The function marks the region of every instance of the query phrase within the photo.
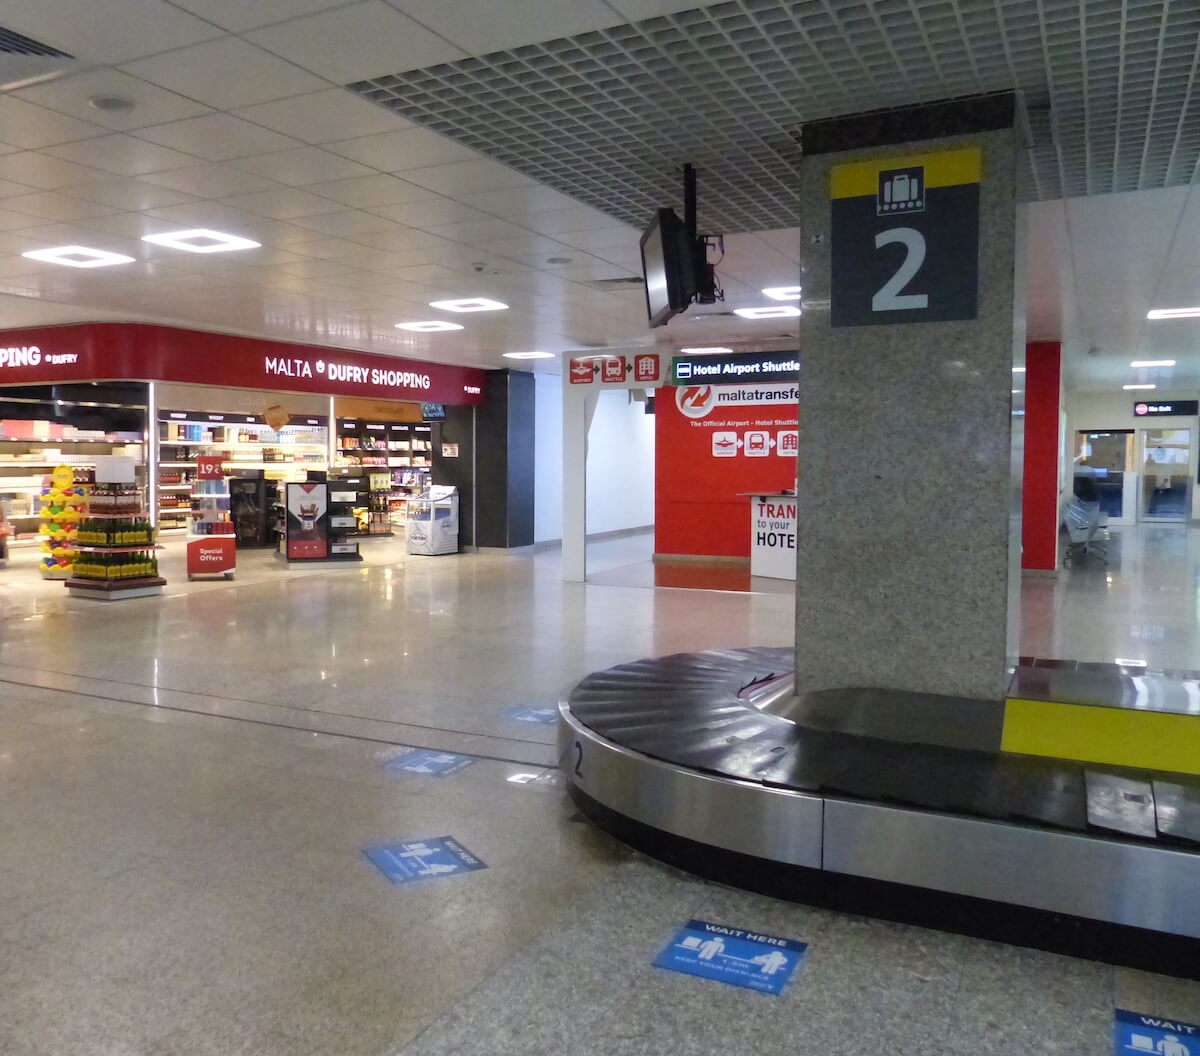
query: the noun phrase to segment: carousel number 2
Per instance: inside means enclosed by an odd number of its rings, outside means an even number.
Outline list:
[[[928,309],[928,294],[905,294],[901,292],[917,274],[925,261],[926,251],[926,240],[920,232],[912,228],[900,227],[879,232],[875,237],[875,247],[879,249],[886,245],[899,242],[904,245],[907,251],[904,260],[893,276],[872,296],[872,310],[876,312],[921,309]]]

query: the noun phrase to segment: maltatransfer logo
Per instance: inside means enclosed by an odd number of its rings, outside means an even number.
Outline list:
[[[704,418],[709,414],[716,402],[716,396],[713,386],[709,385],[702,386],[685,386],[677,387],[675,398],[678,410],[686,417],[693,419]]]

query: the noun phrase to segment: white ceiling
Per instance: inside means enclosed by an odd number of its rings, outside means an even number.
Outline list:
[[[1149,309],[1200,306],[1200,194],[1193,186],[1028,204],[1029,236],[1028,337],[1064,340],[1067,384],[1076,389],[1118,391],[1123,384],[1152,383],[1171,395],[1200,391],[1200,319],[1147,320]],[[1133,361],[1176,359],[1175,368],[1130,368]]]
[[[9,0],[0,19],[7,27],[78,56],[86,71],[0,95],[0,296],[0,327],[113,315],[488,366],[511,365],[501,353],[688,341],[693,333],[710,343],[768,342],[782,332],[778,325],[728,317],[647,333],[641,292],[635,285],[606,292],[585,283],[639,274],[638,231],[434,132],[419,127],[342,89],[341,84],[398,67],[460,58],[481,47],[612,25],[673,6],[596,0],[521,0],[481,31],[476,0],[360,0],[348,4],[332,0]],[[721,272],[730,299],[715,311],[762,302],[760,288],[797,282],[799,239],[796,231],[732,237]],[[194,255],[140,242],[141,235],[202,226],[256,239],[263,248],[234,254]],[[24,259],[23,251],[75,243],[136,257],[135,265],[82,270]],[[450,316],[429,308],[429,301],[476,296],[508,302],[509,312]],[[464,324],[464,331],[429,335],[398,331],[395,322],[442,317]],[[132,112],[99,111],[87,103],[95,95],[120,95],[136,102]]]
[[[482,18],[475,0],[6,0],[0,24],[77,56],[82,72],[0,95],[0,327],[100,318],[139,319],[486,366],[512,365],[500,354],[649,344],[761,346],[795,341],[792,327],[728,316],[730,308],[762,304],[761,288],[797,282],[801,241],[796,228],[729,236],[720,270],[728,301],[649,333],[639,287],[596,289],[588,283],[634,276],[639,272],[638,231],[599,210],[347,91],[341,85],[551,38],[599,31],[696,7],[680,0],[507,0]],[[1200,323],[1144,323],[1150,304],[1200,303],[1200,207],[1183,188],[1032,204],[1030,336],[1066,338],[1073,384],[1102,387],[1123,382],[1131,358],[1179,358],[1172,383],[1200,387],[1200,364],[1191,353]],[[140,236],[184,227],[211,227],[260,241],[263,248],[235,254],[192,255],[141,242]],[[134,256],[134,265],[85,271],[29,261],[22,251],[77,243]],[[508,312],[448,316],[427,306],[433,300],[478,295],[511,304]],[[393,323],[439,317],[461,322],[465,331],[431,335],[400,332]],[[885,21],[912,17],[924,27],[934,13],[923,1],[889,6]],[[120,95],[136,102],[131,112],[99,111],[87,103],[95,95]],[[1148,127],[1184,130],[1191,85],[1177,122],[1159,106]],[[1147,3],[1128,24],[1129,34],[1143,34]],[[738,0],[738,11],[775,6],[777,0]],[[557,371],[558,360],[528,364]]]

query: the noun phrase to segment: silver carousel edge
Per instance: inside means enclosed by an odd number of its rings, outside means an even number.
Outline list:
[[[768,787],[754,782],[708,774],[664,762],[623,747],[597,734],[574,716],[567,700],[559,703],[559,762],[569,787],[626,819],[700,844],[788,865],[898,884],[1200,939],[1200,901],[1195,896],[1200,857],[1188,852],[1025,825],[923,811]]]

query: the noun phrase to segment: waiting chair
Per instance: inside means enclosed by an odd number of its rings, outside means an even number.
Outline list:
[[[1107,565],[1107,544],[1108,540],[1107,517],[1102,513],[1098,502],[1086,502],[1074,495],[1063,508],[1062,522],[1068,532],[1068,544],[1066,554],[1066,564],[1072,564],[1080,558],[1094,557]]]

